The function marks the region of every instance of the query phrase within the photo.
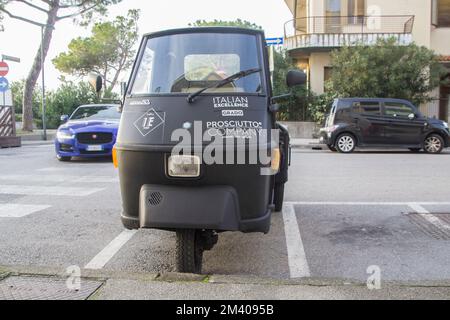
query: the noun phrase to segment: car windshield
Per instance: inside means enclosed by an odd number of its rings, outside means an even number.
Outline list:
[[[81,107],[77,109],[71,117],[70,120],[120,120],[121,114],[117,110],[117,106],[88,106],[86,107]]]
[[[211,86],[215,83],[243,70],[256,69],[261,68],[256,36],[248,34],[224,33],[188,33],[149,38],[146,42],[140,63],[131,90],[131,94],[150,94],[193,93],[203,88]],[[219,88],[208,89],[205,93],[258,93],[262,92],[261,79],[261,73],[255,73],[237,80]]]

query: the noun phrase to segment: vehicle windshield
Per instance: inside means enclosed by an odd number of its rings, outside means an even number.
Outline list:
[[[120,120],[121,114],[117,110],[117,106],[88,106],[86,107],[81,107],[76,110],[71,117],[70,120]]]
[[[212,86],[219,81],[244,70],[261,68],[256,36],[248,34],[224,33],[189,33],[164,36],[148,39],[131,89],[131,94],[147,94],[194,93],[203,88]],[[255,73],[232,82],[220,88],[212,88],[205,91],[207,93],[258,93],[262,92],[261,73]]]

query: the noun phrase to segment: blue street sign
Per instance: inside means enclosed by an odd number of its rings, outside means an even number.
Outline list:
[[[0,80],[0,91],[1,93],[5,92],[9,90],[9,83],[7,79],[3,77],[1,77]]]
[[[268,46],[270,46],[283,45],[284,43],[284,38],[282,37],[278,37],[276,38],[267,38],[266,41]]]

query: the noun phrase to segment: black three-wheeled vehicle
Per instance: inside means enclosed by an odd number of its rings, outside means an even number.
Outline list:
[[[290,145],[287,130],[276,123],[277,103],[272,94],[268,52],[263,31],[235,28],[210,27],[172,30],[154,33],[144,36],[125,95],[119,132],[114,157],[119,170],[123,206],[122,221],[127,229],[151,228],[177,232],[177,267],[180,272],[201,273],[203,251],[211,250],[217,242],[219,233],[229,231],[269,233],[272,211],[281,210],[289,162]],[[305,83],[306,77],[302,71],[290,71],[287,76],[288,87]],[[253,162],[249,159],[264,144],[269,160]],[[216,147],[211,153],[211,140],[233,142],[233,149]],[[223,155],[226,161],[207,162],[205,153],[216,159]],[[269,133],[262,140],[261,131],[278,129],[279,135]],[[173,152],[182,146],[182,152]]]

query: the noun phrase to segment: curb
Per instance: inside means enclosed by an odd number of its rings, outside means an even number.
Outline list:
[[[81,278],[89,280],[97,280],[101,281],[116,280],[132,280],[149,282],[186,283],[225,284],[240,284],[281,286],[285,285],[296,286],[325,287],[364,287],[367,285],[365,281],[353,279],[337,278],[323,278],[311,277],[295,279],[283,279],[246,275],[236,275],[204,274],[200,275],[196,274],[186,274],[174,272],[153,273],[133,272],[108,271],[102,270],[90,270],[82,269],[82,274]],[[19,266],[2,266],[0,269],[0,281],[12,276],[37,276],[46,277],[67,278],[68,275],[63,268],[47,267]],[[443,288],[450,288],[450,280],[434,280],[412,281],[391,280],[383,282],[385,287],[403,287],[426,288],[438,287]]]
[[[294,149],[312,150],[326,150],[326,145],[318,144],[293,144],[290,146]]]
[[[22,147],[37,146],[49,145],[53,145],[54,143],[54,141],[22,141]]]

